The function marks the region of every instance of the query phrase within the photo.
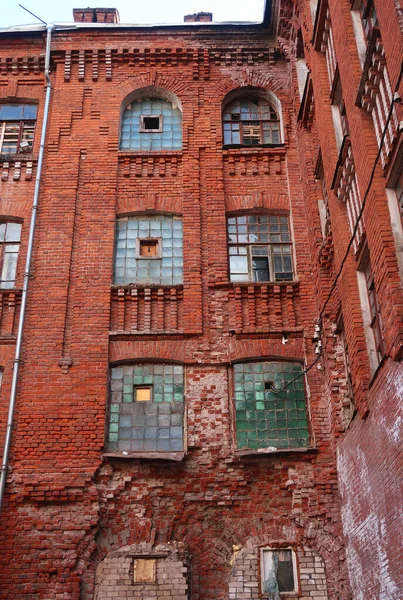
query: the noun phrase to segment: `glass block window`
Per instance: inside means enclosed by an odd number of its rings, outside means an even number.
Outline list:
[[[227,223],[230,279],[235,282],[240,281],[254,281],[258,282],[277,281],[293,281],[292,248],[288,216],[272,215],[244,215],[227,218]]]
[[[35,129],[37,110],[37,105],[20,105],[14,104],[8,105],[4,104],[0,106],[0,152],[4,154],[17,154],[23,152],[32,152],[32,147]]]
[[[271,447],[278,449],[308,447],[309,439],[304,382],[302,374],[302,364],[295,362],[259,362],[234,364],[234,382],[236,417],[236,432],[238,449],[255,449]],[[295,379],[285,390],[281,391],[283,386]]]
[[[223,132],[224,144],[256,145],[265,144],[281,144],[280,123],[279,117],[273,106],[265,99],[254,97],[243,97],[228,103],[223,112]]]
[[[138,364],[115,367],[111,369],[111,383],[109,417],[109,425],[107,449],[110,452],[170,452],[183,451],[184,400],[184,371],[183,366],[162,364]]]
[[[183,243],[182,220],[176,217],[161,215],[151,217],[147,216],[125,217],[117,220],[114,274],[114,284],[149,284],[170,285],[181,284],[183,280]]]
[[[20,223],[9,222],[5,223],[0,223],[0,254],[1,270],[0,289],[7,289],[14,288],[20,243],[21,231],[22,226]]]
[[[182,148],[182,114],[179,108],[172,103],[160,98],[143,98],[134,101],[127,106],[123,113],[121,127],[120,150],[142,150],[146,151],[171,150],[178,150]]]
[[[264,597],[275,598],[279,598],[278,594],[289,592],[290,593],[298,593],[298,580],[296,568],[296,562],[295,553],[290,549],[285,549],[263,548],[261,551],[261,590]]]

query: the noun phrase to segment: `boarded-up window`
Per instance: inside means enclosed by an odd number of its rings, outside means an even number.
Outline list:
[[[135,559],[133,566],[133,583],[156,583],[156,559]]]

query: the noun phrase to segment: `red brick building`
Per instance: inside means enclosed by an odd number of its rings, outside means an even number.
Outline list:
[[[0,227],[1,260],[0,297],[1,434],[4,490],[0,528],[0,597],[15,600],[146,598],[216,600],[381,598],[397,600],[401,597],[399,448],[401,423],[402,259],[400,106],[391,99],[400,82],[402,16],[393,0],[362,4],[268,1],[262,24],[212,23],[210,12],[187,16],[181,26],[137,26],[121,24],[115,9],[76,9],[73,24],[16,28],[0,31],[1,148]]]

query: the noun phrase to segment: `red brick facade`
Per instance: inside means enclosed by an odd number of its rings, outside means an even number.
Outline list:
[[[385,190],[386,178],[378,167],[364,213],[366,236],[381,310],[384,356],[375,373],[371,373],[357,281],[357,262],[352,249],[336,289],[320,314],[348,244],[350,233],[345,207],[331,189],[337,156],[324,55],[312,48],[313,27],[308,0],[295,5],[274,2],[270,19],[261,26],[210,25],[203,17],[180,28],[115,26],[119,15],[112,9],[76,9],[77,29],[56,28],[52,39],[51,66],[52,93],[9,469],[0,530],[0,598],[20,600],[135,598],[248,599],[268,598],[263,584],[265,564],[277,551],[293,558],[294,592],[285,597],[347,600],[352,597],[397,600],[402,586],[395,517],[402,497],[397,479],[400,420],[394,419],[401,396],[402,291],[396,247]],[[23,224],[15,287],[0,290],[1,441],[4,437],[44,102],[44,31],[3,33],[0,57],[1,104],[38,103],[37,126],[31,154],[1,155],[0,223],[17,221]],[[184,369],[183,451],[157,452],[112,451],[114,374],[126,366],[175,365]],[[318,356],[314,331],[321,313],[323,356],[299,382],[305,399],[310,440],[295,446],[242,447],[238,414],[236,364],[292,365],[312,365]],[[172,216],[183,221],[183,283],[167,284],[114,284],[116,219],[153,217]],[[293,277],[284,281],[230,281],[226,219],[239,215],[287,216],[292,231]],[[352,26],[342,38],[351,6],[347,0],[330,9],[359,185],[362,197],[377,150],[371,115],[354,104],[361,73]],[[174,98],[182,113],[182,148],[157,150],[119,149],[124,108],[139,89],[143,97]],[[280,119],[280,143],[223,146],[222,111],[228,100],[236,96],[269,98]],[[399,21],[379,8],[379,22],[395,35],[383,35],[392,88],[398,79]],[[319,146],[328,190],[330,220],[323,240],[318,208],[322,188],[315,178]],[[300,29],[311,78],[301,105],[297,73],[301,58]],[[342,316],[355,399],[352,404],[340,326]],[[364,532],[359,526],[370,511],[374,516]],[[272,380],[264,382],[264,398],[270,397]],[[279,36],[271,33],[279,9]],[[152,382],[156,403],[158,375]],[[342,521],[347,543],[348,575]]]

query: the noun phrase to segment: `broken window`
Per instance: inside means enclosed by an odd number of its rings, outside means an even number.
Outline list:
[[[35,129],[37,110],[37,105],[2,104],[0,107],[0,153],[5,154],[18,154],[24,152],[32,152],[32,148]]]
[[[295,362],[279,362],[266,361],[254,363],[238,363],[234,365],[234,387],[237,448],[241,450],[252,450],[262,448],[282,449],[287,448],[300,448],[309,446],[309,437],[302,363]]]
[[[182,148],[182,113],[177,105],[161,98],[152,97],[135,100],[126,106],[122,116],[120,150],[142,150],[146,151],[159,150],[176,150]]]
[[[288,217],[281,215],[241,215],[227,218],[229,260],[230,276],[231,281],[254,281],[258,282],[277,281],[293,281],[293,268],[291,237]]]
[[[107,451],[112,452],[174,452],[183,450],[184,400],[184,370],[182,365],[154,364],[136,364],[116,367],[111,368],[111,385],[109,413],[109,425]]]
[[[261,590],[264,597],[270,600],[280,600],[280,594],[287,593],[298,593],[298,580],[296,570],[296,562],[295,553],[290,549],[285,549],[263,548],[261,551]]]
[[[0,289],[7,289],[14,288],[15,284],[16,273],[20,242],[21,231],[22,225],[19,223],[10,222],[4,223],[0,223],[0,236],[1,270]]]
[[[179,217],[157,215],[152,217],[146,216],[127,217],[117,219],[114,278],[114,284],[149,284],[170,285],[181,284],[183,280],[183,254],[182,221]]]
[[[266,99],[255,97],[242,97],[234,100],[227,105],[223,112],[223,127],[224,145],[240,144],[241,145],[251,145],[272,144],[276,145],[281,143],[280,122],[279,116],[273,106]]]

